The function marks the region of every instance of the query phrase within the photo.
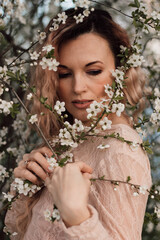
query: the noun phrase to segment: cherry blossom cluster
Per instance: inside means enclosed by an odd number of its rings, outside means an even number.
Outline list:
[[[13,101],[8,101],[0,99],[0,113],[4,113],[4,115],[9,115],[13,106]]]
[[[83,22],[83,20],[84,18],[89,16],[90,12],[91,11],[95,11],[94,10],[92,7],[91,10],[89,10],[90,4],[91,6],[91,1],[87,0],[77,0],[75,3],[75,9],[77,9],[79,7],[84,8],[83,14],[81,14],[81,13],[76,16],[75,14],[73,17],[75,20],[77,24]],[[63,13],[58,13],[57,18],[53,19],[53,21],[52,25],[49,30],[52,32],[53,31],[59,30],[58,29],[60,25],[61,24],[65,24],[68,17],[65,12],[61,12]]]
[[[24,194],[25,196],[29,195],[27,196],[32,197],[33,195],[34,194],[42,188],[38,186],[30,183],[29,181],[20,179],[21,178],[15,178],[14,182],[11,185],[11,190],[18,192],[20,194]]]
[[[22,15],[23,11],[25,14],[26,7],[23,1],[18,0],[11,2],[13,1],[7,0],[2,0],[1,3],[0,7],[1,13],[4,13],[1,16],[0,22],[0,26],[5,26],[8,22],[9,18],[16,19],[18,19],[22,24],[26,24],[26,20],[24,16]]]
[[[155,214],[156,213],[158,218],[160,218],[160,207],[158,207],[156,206],[154,210]]]
[[[151,115],[150,121],[154,124],[158,125],[158,124],[160,121],[160,92],[158,88],[155,88],[154,91],[155,100],[154,101],[154,111]]]
[[[49,221],[54,222],[55,220],[59,221],[61,219],[59,210],[56,208],[54,208],[54,210],[52,212],[48,209],[45,210],[44,213],[45,220],[51,222]]]
[[[49,164],[48,170],[49,169],[51,171],[52,171],[58,166],[59,166],[56,159],[54,157],[50,157],[50,159],[47,155],[45,156],[47,161]]]
[[[9,177],[9,173],[7,172],[5,167],[1,165],[0,166],[0,181],[3,182],[4,182],[5,178],[8,178]]]
[[[155,28],[155,30],[157,30],[158,35],[158,28],[160,21],[160,12],[155,11],[155,10],[151,12],[146,1],[142,0],[139,1],[135,0],[134,1],[134,2],[128,5],[136,8],[136,10],[132,12],[132,16],[134,20],[134,23],[137,28],[141,28],[144,33],[148,34],[149,32],[149,27]]]

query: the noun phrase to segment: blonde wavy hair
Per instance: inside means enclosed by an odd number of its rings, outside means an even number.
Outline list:
[[[86,33],[90,33],[90,32],[98,34],[105,39],[109,44],[115,58],[115,63],[116,67],[121,66],[121,58],[117,55],[120,54],[120,44],[128,48],[132,48],[129,39],[129,38],[125,30],[112,20],[112,18],[108,12],[101,10],[96,10],[90,13],[89,17],[85,17],[82,23],[77,24],[73,16],[83,12],[84,9],[79,8],[78,10],[70,9],[66,11],[68,17],[65,24],[61,24],[58,30],[50,32],[49,30],[51,26],[52,28],[53,18],[49,23],[45,31],[47,35],[47,37],[43,43],[37,47],[36,51],[41,51],[43,47],[49,44],[53,45],[56,49],[57,54],[63,43],[76,38],[80,35]],[[143,94],[145,82],[145,77],[143,71],[139,68],[131,68],[127,70],[126,77],[126,88],[124,88],[124,94],[125,96],[123,102],[135,106],[138,104],[137,108],[133,115],[136,122],[138,114],[142,111],[144,107],[144,103]],[[46,69],[44,71],[38,64],[35,69],[32,73],[32,85],[36,87],[36,93],[39,99],[42,96],[47,98],[46,103],[53,107],[54,107],[55,102],[58,98],[57,93],[57,76],[56,72],[50,71]],[[32,107],[32,113],[37,114],[39,121],[39,125],[46,137],[49,138],[57,133],[60,127],[61,127],[55,116],[47,109],[43,106],[37,98],[35,98],[34,103]],[[31,210],[40,197],[40,194],[36,194],[38,195],[25,201],[27,201],[27,206],[25,211],[22,215],[18,217],[17,222],[18,229],[23,235],[27,228],[27,224],[31,218]],[[42,117],[41,112],[45,113]],[[43,54],[40,55],[43,57]]]

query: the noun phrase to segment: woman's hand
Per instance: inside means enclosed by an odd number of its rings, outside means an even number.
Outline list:
[[[63,167],[56,167],[53,172],[53,176],[51,178],[47,177],[45,182],[47,187],[53,198],[53,201],[59,210],[62,218],[67,226],[77,225],[85,220],[91,216],[87,207],[88,196],[91,183],[89,179],[91,178],[92,168],[83,162],[76,162],[74,163],[70,163]]]
[[[15,178],[19,178],[26,179],[37,185],[41,185],[43,181],[45,181],[46,178],[51,171],[48,169],[49,165],[45,157],[45,155],[46,153],[48,157],[51,157],[53,155],[50,149],[46,147],[43,147],[32,151],[30,154],[26,154],[23,156],[23,160],[19,162],[18,167],[17,166],[14,170],[14,174]]]

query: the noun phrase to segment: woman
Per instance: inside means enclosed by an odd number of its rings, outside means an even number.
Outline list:
[[[147,156],[140,146],[134,152],[128,144],[113,138],[104,139],[99,137],[93,138],[89,137],[73,151],[75,162],[66,164],[63,168],[58,167],[51,173],[45,156],[52,157],[52,152],[47,147],[43,147],[26,154],[14,172],[15,177],[29,180],[34,183],[39,184],[45,181],[45,187],[31,198],[22,196],[13,204],[12,209],[7,212],[6,223],[11,232],[18,232],[17,236],[12,236],[12,239],[36,240],[40,239],[51,240],[71,239],[100,240],[136,240],[141,239],[141,233],[148,194],[134,194],[135,190],[126,184],[120,184],[117,188],[108,181],[96,181],[91,185],[88,179],[105,175],[105,179],[124,181],[130,176],[132,183],[150,188],[151,184],[150,167]],[[114,80],[110,71],[121,65],[119,54],[121,45],[131,48],[127,34],[119,25],[115,23],[107,12],[100,10],[92,11],[88,17],[84,17],[83,22],[76,24],[73,15],[83,14],[83,9],[65,11],[68,16],[65,24],[61,24],[58,30],[50,32],[46,39],[39,49],[50,44],[55,47],[56,58],[59,62],[58,74],[38,66],[34,76],[34,83],[36,87],[38,96],[47,96],[49,104],[53,106],[58,98],[65,103],[70,123],[76,118],[82,121],[84,125],[88,126],[90,122],[86,110],[94,100],[98,101],[106,96],[104,89],[105,84],[112,85]],[[124,103],[128,102],[132,105],[136,105],[139,101],[139,109],[142,105],[144,78],[139,68],[130,68],[126,75],[126,87],[124,91]],[[106,130],[104,134],[119,133],[124,139],[138,143],[143,142],[133,128],[131,120],[125,112],[119,117],[114,113],[109,113],[108,119],[113,122],[111,128]],[[56,134],[61,126],[54,116],[47,113],[43,116],[39,113],[47,111],[37,100],[34,106],[34,113],[38,114],[40,127],[49,139]],[[53,210],[53,204],[57,205],[62,219],[53,223],[45,221],[44,213],[45,209]],[[97,148],[101,143],[110,147],[103,151]],[[46,31],[52,27],[52,19]]]

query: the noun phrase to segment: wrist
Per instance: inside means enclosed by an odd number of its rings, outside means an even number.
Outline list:
[[[86,207],[75,209],[73,209],[69,210],[69,214],[62,216],[63,221],[66,226],[66,227],[70,227],[75,225],[79,225],[80,224],[89,218],[90,218],[91,214],[87,206]]]

